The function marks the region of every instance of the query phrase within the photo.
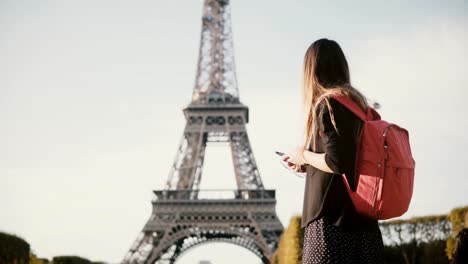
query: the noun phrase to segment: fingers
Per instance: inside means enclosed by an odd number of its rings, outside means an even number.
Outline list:
[[[300,171],[300,167],[298,165],[294,164],[291,166],[291,168],[292,170],[298,172]]]
[[[303,172],[301,164],[297,164],[293,162],[292,161],[290,155],[288,155],[287,153],[283,155],[282,154],[281,159],[286,162],[288,167],[292,170],[296,172]]]
[[[286,161],[288,167],[292,169],[297,166],[295,165],[297,164],[288,161]]]
[[[286,157],[283,161],[285,161],[289,167],[296,166],[298,166],[298,164],[297,164],[293,162],[292,162],[290,157]]]
[[[283,161],[285,161],[292,162],[290,160],[292,159],[291,155],[290,155],[286,153],[287,154],[285,154],[282,156],[281,157]]]
[[[293,163],[289,163],[289,167],[293,170],[297,172],[303,173],[306,172],[306,168],[302,165],[295,164]]]
[[[282,160],[287,162],[288,164],[289,167],[291,164],[295,164],[289,160],[291,160],[291,157],[287,154],[285,154],[282,156],[281,157]]]

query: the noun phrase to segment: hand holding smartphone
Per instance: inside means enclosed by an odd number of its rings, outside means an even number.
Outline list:
[[[280,161],[280,162],[283,166],[284,167],[288,169],[288,170],[292,172],[297,176],[301,178],[304,178],[306,174],[305,172],[299,172],[295,171],[289,166],[289,162],[281,160]],[[283,157],[284,153],[279,151],[275,151],[276,154]]]

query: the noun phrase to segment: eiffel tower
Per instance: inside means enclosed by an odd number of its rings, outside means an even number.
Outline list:
[[[218,241],[236,244],[249,250],[255,254],[265,263],[269,263],[269,258],[277,247],[277,243],[283,227],[277,216],[275,209],[276,202],[274,190],[268,190],[264,188],[254,157],[245,126],[249,120],[248,107],[240,102],[236,77],[232,34],[230,16],[229,0],[205,0],[203,8],[201,39],[196,80],[190,104],[183,109],[186,124],[165,188],[154,192],[155,196],[152,202],[153,208],[151,216],[124,258],[122,263],[173,263],[182,253],[199,244]],[[208,142],[229,142],[234,166],[237,189],[229,190],[199,190],[206,146]]]

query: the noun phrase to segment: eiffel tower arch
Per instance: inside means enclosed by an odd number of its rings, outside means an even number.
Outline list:
[[[186,124],[164,189],[154,191],[152,214],[124,258],[122,263],[173,263],[183,253],[194,246],[210,242],[225,242],[235,244],[245,248],[257,255],[265,263],[269,263],[269,258],[276,249],[279,237],[284,229],[276,214],[275,190],[269,190],[264,188],[249,140],[246,125],[249,121],[249,108],[240,102],[236,77],[229,0],[205,0],[203,8],[201,38],[196,79],[191,102],[183,110]],[[232,190],[200,190],[205,151],[208,142],[227,142],[230,146],[237,188]],[[219,177],[225,176],[221,171]]]

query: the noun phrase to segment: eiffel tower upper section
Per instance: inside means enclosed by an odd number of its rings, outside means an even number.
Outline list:
[[[201,38],[195,84],[190,104],[183,109],[184,114],[187,121],[182,138],[179,144],[179,148],[166,184],[166,189],[179,190],[186,189],[199,190],[203,166],[206,144],[208,142],[220,141],[229,142],[235,171],[237,189],[264,189],[249,141],[245,125],[249,120],[248,107],[240,102],[235,67],[231,19],[230,5],[228,0],[205,0],[203,8]]]
[[[235,66],[230,7],[228,0],[210,0],[205,2],[203,10],[202,23],[201,38],[196,79],[192,97],[191,105],[233,104],[239,104],[239,91],[237,85],[237,80]]]

